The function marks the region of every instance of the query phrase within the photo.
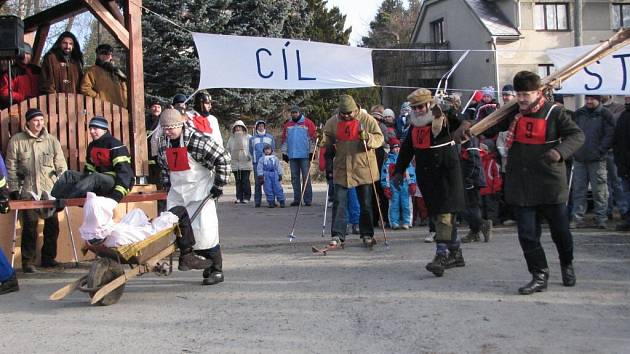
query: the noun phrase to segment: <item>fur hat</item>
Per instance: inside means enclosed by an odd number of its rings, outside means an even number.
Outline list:
[[[429,103],[433,104],[432,94],[430,90],[423,88],[419,88],[407,96],[407,99],[412,107],[420,105]]]
[[[176,128],[182,126],[187,119],[185,114],[176,109],[169,108],[163,111],[160,116],[160,124],[163,129],[168,128]]]
[[[359,109],[355,101],[352,96],[345,94],[343,94],[339,96],[339,103],[338,108],[340,113],[353,112]]]
[[[97,46],[96,51],[96,52],[98,55],[103,54],[109,54],[113,53],[113,48],[111,45],[107,44],[101,44]]]
[[[29,108],[25,114],[25,118],[27,122],[36,117],[40,117],[38,116],[44,117],[44,114],[39,109],[35,108],[31,108],[30,110]]]
[[[104,117],[100,116],[94,116],[89,122],[88,127],[94,127],[99,128],[105,130],[109,130],[109,124],[107,120]]]
[[[535,73],[528,71],[520,71],[514,76],[513,83],[514,88],[516,92],[523,91],[535,91],[541,88],[542,86],[541,80],[539,76]]]

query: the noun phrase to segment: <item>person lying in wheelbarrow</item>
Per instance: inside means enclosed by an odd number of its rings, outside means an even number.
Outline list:
[[[224,148],[211,137],[203,134],[185,123],[187,119],[186,115],[175,109],[168,109],[163,111],[160,117],[160,124],[163,130],[163,135],[159,138],[158,151],[158,161],[162,171],[162,183],[168,191],[167,198],[167,207],[184,206],[193,216],[196,210],[200,208],[199,217],[192,221],[192,226],[196,240],[194,247],[195,253],[212,261],[212,265],[203,272],[203,285],[213,285],[224,281],[222,269],[222,256],[219,240],[218,220],[216,211],[215,200],[222,195],[222,187],[228,182],[231,158]]]
[[[173,207],[167,212],[162,213],[156,218],[151,221],[141,209],[134,209],[125,215],[118,224],[113,221],[114,211],[118,203],[109,198],[96,196],[93,192],[88,192],[84,206],[84,218],[83,223],[79,229],[82,238],[89,244],[88,249],[94,249],[100,245],[107,247],[119,247],[141,241],[161,231],[172,227],[177,223],[180,232],[175,242],[180,250],[178,270],[183,271],[194,269],[204,269],[209,268],[212,262],[193,254],[193,247],[195,243],[195,238],[191,225],[191,221],[186,208],[179,206]]]

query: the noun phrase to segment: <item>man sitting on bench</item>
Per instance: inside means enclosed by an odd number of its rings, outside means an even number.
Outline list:
[[[60,199],[81,198],[85,197],[87,192],[93,192],[97,195],[110,198],[118,203],[132,189],[134,182],[134,172],[131,166],[131,158],[127,147],[111,135],[107,120],[100,116],[94,116],[89,123],[89,133],[93,140],[87,148],[85,167],[83,172],[66,170],[52,188],[51,195],[57,199],[55,205],[58,210],[62,209],[64,204]]]

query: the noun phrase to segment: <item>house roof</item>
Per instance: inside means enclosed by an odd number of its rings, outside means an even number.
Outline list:
[[[485,0],[461,0],[462,2],[466,3],[480,23],[484,26],[491,36],[504,37],[513,37],[520,36],[520,32],[518,30],[508,19],[502,12],[498,6],[493,1]],[[427,7],[438,2],[448,0],[424,0],[422,5],[412,33],[411,40],[413,42],[422,24],[422,20],[426,11]]]
[[[518,36],[521,34],[518,30],[507,18],[493,1],[483,0],[463,0],[466,2],[488,30],[492,36]]]

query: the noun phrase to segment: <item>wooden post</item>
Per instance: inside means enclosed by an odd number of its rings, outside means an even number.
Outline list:
[[[142,46],[142,27],[141,23],[142,9],[142,0],[125,0],[126,6],[126,10],[125,17],[126,27],[129,32],[129,47],[128,64],[129,72],[128,87],[129,105],[128,103],[131,125],[131,152],[134,163],[134,169],[137,176],[148,176],[147,144],[146,131],[144,119],[145,114],[144,91],[143,55]]]

